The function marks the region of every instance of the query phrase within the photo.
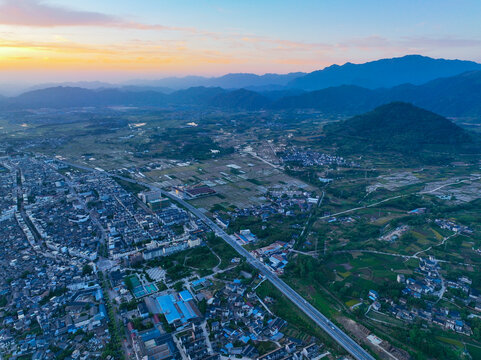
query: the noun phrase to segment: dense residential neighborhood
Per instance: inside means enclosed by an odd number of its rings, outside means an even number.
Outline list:
[[[1,160],[4,170],[0,174],[3,208],[0,231],[5,250],[0,265],[5,276],[0,295],[5,310],[1,313],[0,350],[16,358],[48,359],[60,358],[85,359],[117,356],[115,346],[122,346],[130,357],[141,359],[219,359],[239,356],[263,359],[316,359],[329,353],[322,351],[322,344],[310,337],[301,339],[286,335],[285,331],[291,332],[286,321],[273,314],[269,308],[274,300],[267,296],[261,298],[255,291],[266,279],[244,265],[240,258],[213,253],[220,261],[213,272],[189,271],[165,261],[173,256],[214,246],[208,226],[157,192],[138,187],[125,189],[125,184],[100,171],[90,172],[74,168],[58,160],[40,156],[18,156]],[[308,193],[276,189],[270,195],[272,205],[225,214],[234,221],[239,216],[261,216],[266,219],[271,215],[289,216],[293,205],[305,213],[320,200],[310,201]],[[252,251],[253,255],[268,266],[271,272],[281,274],[286,266],[289,244],[279,241]],[[242,229],[231,237],[243,245],[257,243],[258,239],[249,229]],[[217,219],[226,229],[230,225],[221,221],[220,215]]]

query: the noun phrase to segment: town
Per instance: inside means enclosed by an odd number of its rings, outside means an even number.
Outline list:
[[[481,37],[479,0],[447,1],[136,1],[0,0],[0,278],[0,360],[481,360]]]
[[[216,359],[240,356],[263,359],[317,359],[330,354],[317,339],[291,328],[287,321],[275,315],[269,308],[275,300],[256,291],[266,279],[240,259],[233,250],[225,251],[226,244],[217,240],[206,224],[156,191],[130,184],[99,171],[91,172],[72,167],[55,158],[25,155],[3,159],[0,176],[2,196],[1,238],[5,249],[0,265],[4,274],[0,297],[2,308],[1,352],[17,358],[48,359],[83,359],[117,357],[123,352],[136,359]],[[277,190],[270,194],[272,205],[260,208],[243,209],[226,215],[234,221],[237,216],[280,214],[288,217],[293,206],[306,213],[319,199],[310,200],[310,194],[292,190],[288,196]],[[272,272],[280,274],[287,263],[289,243],[277,242],[251,251],[256,257],[267,264]],[[244,245],[257,242],[257,237],[248,230],[241,230],[231,236]],[[226,228],[230,225],[216,214],[217,222]],[[213,248],[223,250],[217,254]]]

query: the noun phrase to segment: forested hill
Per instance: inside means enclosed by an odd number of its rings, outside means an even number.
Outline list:
[[[330,124],[325,127],[326,139],[336,145],[345,152],[355,153],[370,149],[377,150],[391,150],[400,152],[404,154],[412,154],[420,151],[434,149],[438,151],[460,151],[475,147],[477,143],[472,135],[442,116],[407,103],[399,102],[393,102],[379,107],[374,110],[364,114],[356,116],[348,120]]]

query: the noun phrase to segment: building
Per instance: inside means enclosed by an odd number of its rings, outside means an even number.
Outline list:
[[[223,228],[223,229],[227,229],[229,225],[230,222],[228,220],[224,219],[219,216],[218,215],[215,219],[217,224]]]
[[[235,233],[236,238],[237,238],[239,243],[240,243],[243,245],[254,242],[257,240],[256,236],[248,229],[244,230],[240,230],[240,233]]]
[[[158,304],[162,314],[164,315],[168,323],[177,327],[184,325],[191,320],[199,318],[200,314],[194,302],[191,294],[187,291],[183,291],[179,294],[175,293],[160,296],[156,298]]]
[[[142,192],[138,194],[139,198],[145,203],[147,204],[152,201],[159,200],[162,198],[162,195],[160,191],[154,191],[156,190],[152,191]]]
[[[184,190],[185,194],[192,198],[197,198],[216,194],[215,190],[207,186],[197,186],[199,187],[195,187],[187,188]]]
[[[162,209],[167,207],[171,204],[170,203],[169,199],[162,197],[162,195],[160,191],[150,191],[146,192],[142,192],[138,195],[141,200],[151,208],[154,210]]]

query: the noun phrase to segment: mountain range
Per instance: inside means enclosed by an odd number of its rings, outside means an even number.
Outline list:
[[[198,76],[176,77],[172,77],[156,80],[135,80],[127,82],[125,85],[159,87],[164,87],[174,89],[181,89],[191,87],[221,87],[226,89],[249,88],[273,88],[277,89],[286,86],[290,81],[307,74],[300,72],[295,73],[281,74],[269,74],[259,75],[248,73],[232,73],[217,77],[204,77]]]
[[[134,86],[119,88],[86,89],[79,87],[55,87],[30,91],[15,97],[0,98],[0,109],[7,110],[46,108],[123,106],[155,107],[188,106],[214,107],[226,110],[303,110],[311,109],[327,114],[342,115],[346,116],[358,114],[371,110],[380,105],[395,101],[408,102],[444,116],[481,118],[481,70],[473,70],[452,76],[438,78],[419,85],[407,84],[372,89],[354,84],[345,84],[312,91],[305,91],[301,89],[289,88],[267,91],[254,91],[250,89],[226,89],[222,87],[194,87],[171,92],[161,91],[157,88]],[[411,65],[415,59],[421,64],[430,63],[437,70],[425,71],[430,74],[445,72],[454,72],[471,67],[481,66],[475,63],[453,60],[438,60],[415,56],[408,56],[389,60],[388,64],[406,62]],[[384,60],[363,64],[358,67],[368,66],[371,72],[373,64],[379,65],[380,73],[389,67]],[[310,75],[299,77],[295,81],[304,79]],[[407,68],[405,64],[399,67]]]
[[[452,76],[468,71],[481,70],[481,64],[470,61],[435,59],[419,55],[408,55],[403,57],[384,59],[359,64],[347,63],[343,65],[333,65],[310,73],[296,72],[285,74],[269,74],[259,75],[247,73],[232,73],[217,77],[188,76],[184,77],[172,77],[150,80],[132,80],[118,84],[114,84],[97,81],[86,81],[39,84],[26,89],[25,85],[15,84],[0,84],[0,93],[9,95],[20,94],[19,89],[24,88],[23,92],[59,86],[68,87],[79,87],[89,89],[99,89],[116,88],[129,91],[148,91],[152,90],[167,93],[192,87],[221,87],[225,89],[236,89],[243,88],[258,92],[294,90],[310,91],[343,85],[354,85],[371,89],[383,87],[391,87],[407,83],[418,85],[442,77]]]
[[[31,91],[12,98],[0,98],[0,109],[52,108],[117,106],[121,105],[162,107],[167,106],[210,106],[228,110],[258,110],[262,109],[287,110],[312,109],[327,114],[352,115],[371,110],[380,105],[394,101],[405,101],[448,117],[468,117],[481,118],[481,71],[474,71],[451,77],[434,80],[422,85],[407,84],[385,89],[369,89],[351,85],[346,85],[292,95],[288,92],[256,92],[244,89],[226,90],[219,87],[198,87],[181,90],[168,94],[156,91],[129,91],[121,89],[109,89],[93,90],[69,87],[58,87]]]
[[[354,85],[371,89],[389,87],[407,83],[415,85],[419,85],[438,78],[453,76],[468,71],[481,70],[481,64],[470,61],[435,59],[428,57],[417,55],[408,55],[403,57],[387,59],[383,59],[362,64],[357,64],[347,63],[341,66],[337,65],[333,65],[297,78],[289,82],[288,87],[297,88],[310,91],[343,85]]]
[[[436,59],[419,55],[407,55],[402,57],[387,59],[382,59],[361,64],[347,63],[343,65],[334,65],[309,73],[297,72],[285,74],[274,74],[270,73],[262,75],[246,73],[232,73],[217,77],[188,76],[184,77],[171,77],[155,80],[132,80],[122,85],[127,86],[146,87],[153,88],[158,87],[176,90],[192,87],[220,87],[226,89],[235,89],[244,88],[258,92],[280,90],[288,88],[310,91],[343,85],[355,85],[372,89],[384,87],[391,87],[406,83],[417,85],[442,77],[452,76],[468,71],[481,70],[481,64],[471,61]]]
[[[401,101],[408,102],[443,115],[453,117],[481,117],[481,71],[473,71],[451,77],[437,79],[422,85],[407,84],[385,89],[369,89],[351,85],[344,85],[306,93],[300,95],[286,97],[274,103],[270,106],[279,109],[314,109],[325,113],[354,114],[370,110],[379,105],[394,101]]]

